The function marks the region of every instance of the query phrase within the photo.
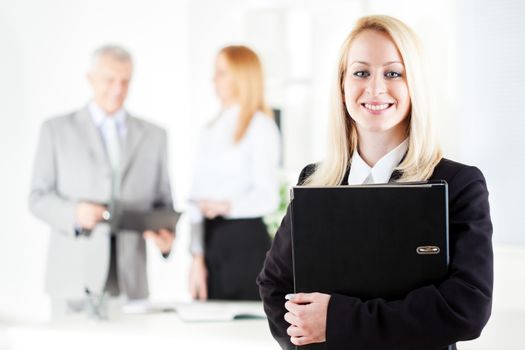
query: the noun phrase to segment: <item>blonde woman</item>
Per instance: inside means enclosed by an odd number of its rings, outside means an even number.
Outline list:
[[[432,132],[431,115],[426,97],[419,47],[415,33],[399,20],[386,16],[368,16],[360,19],[343,44],[340,56],[332,111],[330,117],[330,142],[326,158],[320,164],[307,166],[300,175],[299,183],[306,186],[326,186],[442,179],[448,181],[449,193],[450,271],[445,281],[413,290],[400,300],[362,300],[350,295],[311,293],[288,294],[293,292],[289,214],[284,218],[258,279],[261,294],[269,320],[271,332],[284,349],[297,345],[326,342],[326,349],[456,349],[455,342],[477,338],[490,316],[493,280],[492,227],[485,179],[479,169],[443,158]]]
[[[277,209],[279,201],[277,174],[280,156],[280,135],[271,113],[264,101],[263,76],[260,60],[252,50],[244,46],[227,46],[217,54],[214,81],[217,95],[221,103],[222,109],[218,117],[203,130],[196,160],[191,197],[192,247],[193,261],[190,273],[190,292],[195,299],[261,300],[255,280],[262,266],[266,252],[272,243],[261,217]]]

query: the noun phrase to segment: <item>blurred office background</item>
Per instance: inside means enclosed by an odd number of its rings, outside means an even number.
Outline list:
[[[499,339],[510,338],[508,349],[518,349],[518,331],[525,321],[525,192],[522,178],[525,173],[525,113],[520,103],[524,101],[525,81],[525,3],[518,0],[483,1],[465,0],[418,1],[400,0],[152,0],[145,1],[93,0],[88,2],[57,0],[0,0],[0,159],[1,163],[0,236],[0,329],[11,322],[47,320],[50,305],[43,289],[48,226],[31,216],[26,206],[30,176],[39,128],[44,119],[78,109],[89,101],[90,89],[85,77],[92,51],[104,43],[116,43],[127,47],[134,56],[135,70],[127,105],[128,111],[167,128],[170,137],[171,177],[177,203],[183,209],[190,181],[190,168],[198,130],[217,113],[219,107],[211,82],[216,51],[224,45],[235,43],[247,44],[261,55],[265,68],[268,100],[271,106],[281,110],[284,145],[283,180],[292,185],[304,164],[321,159],[324,150],[329,97],[339,46],[359,16],[378,13],[396,16],[412,26],[422,38],[429,57],[441,140],[447,157],[480,167],[488,180],[494,227],[495,265],[494,315],[480,340],[464,345],[465,349],[488,349]],[[151,299],[156,301],[189,300],[187,281],[190,258],[188,251],[188,224],[184,221],[180,224],[173,255],[164,262],[151,246],[149,264]]]

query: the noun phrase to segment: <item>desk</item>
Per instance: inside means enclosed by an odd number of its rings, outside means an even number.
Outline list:
[[[8,350],[29,349],[48,349],[59,350],[84,349],[88,350],[117,349],[133,350],[156,349],[227,349],[276,350],[280,349],[277,343],[271,336],[266,320],[238,320],[227,322],[200,322],[186,323],[180,320],[175,313],[160,313],[156,314],[121,315],[118,319],[110,321],[98,321],[82,318],[74,318],[66,321],[42,323],[21,323],[8,325],[4,330]]]

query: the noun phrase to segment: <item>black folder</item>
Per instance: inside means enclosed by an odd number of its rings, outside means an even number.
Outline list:
[[[316,187],[300,186],[291,188],[291,223],[294,287],[295,292],[319,292],[331,294],[336,293],[356,297],[364,301],[376,298],[391,300],[403,298],[409,291],[426,285],[438,283],[447,276],[449,259],[448,240],[448,190],[446,181],[423,182],[329,187]],[[324,349],[324,343],[300,347],[306,349]]]

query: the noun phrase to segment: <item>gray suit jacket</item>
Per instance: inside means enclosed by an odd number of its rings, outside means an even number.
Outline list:
[[[109,225],[101,223],[87,236],[77,236],[75,232],[75,207],[78,201],[109,203],[111,196],[111,169],[102,138],[86,107],[77,112],[48,120],[43,124],[36,154],[29,201],[30,211],[50,225],[51,233],[49,244],[46,280],[46,292],[52,296],[70,298],[83,297],[85,286],[97,293],[102,293],[108,273],[110,245]],[[163,129],[135,117],[127,116],[127,133],[123,147],[121,180],[118,204],[121,209],[148,210],[155,206],[173,207],[167,163],[167,136]],[[145,242],[141,234],[134,232],[119,232],[117,243],[117,270],[120,289],[130,298],[144,298],[148,296]]]

